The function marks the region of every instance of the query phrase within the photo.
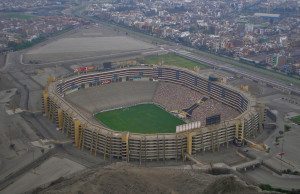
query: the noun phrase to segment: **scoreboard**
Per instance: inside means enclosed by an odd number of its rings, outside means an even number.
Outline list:
[[[221,118],[220,114],[212,116],[206,118],[206,126],[215,124],[219,124],[221,120]]]

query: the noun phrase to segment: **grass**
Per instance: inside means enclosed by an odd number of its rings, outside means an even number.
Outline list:
[[[141,104],[135,106],[108,111],[99,113],[95,115],[96,119],[98,120],[108,127],[114,130],[119,131],[126,131],[134,133],[143,133],[147,134],[158,133],[172,133],[176,132],[176,126],[184,124],[184,121],[178,118],[166,111],[160,107],[153,104]]]
[[[160,64],[163,60],[163,64],[165,65],[169,65],[186,68],[191,69],[193,69],[194,67],[205,68],[209,67],[205,64],[200,63],[192,61],[177,55],[173,54],[165,54],[163,55],[149,56],[145,58],[143,62],[147,64]]]
[[[299,189],[295,189],[289,190],[279,188],[275,188],[268,184],[260,184],[259,187],[264,191],[268,191],[272,192],[273,191],[281,193],[292,194],[296,194],[300,192],[300,190]]]
[[[30,15],[30,14],[15,12],[8,12],[10,13],[6,13],[0,14],[0,17],[7,18],[23,19],[26,20],[35,18],[37,16]]]
[[[300,115],[297,116],[293,117],[290,119],[290,120],[295,123],[299,125],[300,125]]]

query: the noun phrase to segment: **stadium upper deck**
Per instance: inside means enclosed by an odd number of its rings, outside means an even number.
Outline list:
[[[218,150],[220,146],[228,146],[229,143],[235,141],[241,144],[244,139],[254,137],[261,126],[264,116],[263,111],[256,108],[256,102],[248,95],[219,83],[209,81],[201,77],[195,72],[180,68],[160,66],[158,67],[150,67],[144,66],[131,68],[115,69],[110,71],[89,73],[70,77],[51,83],[43,93],[43,109],[45,114],[49,115],[50,119],[57,123],[57,127],[71,137],[77,147],[88,149],[94,154],[102,154],[105,158],[109,157],[121,158],[128,161],[133,160],[145,161],[150,160],[160,160],[184,158],[184,154],[194,154],[200,151],[211,150]],[[238,117],[230,120],[221,121],[221,123],[215,125],[205,126],[185,132],[166,134],[135,134],[126,132],[124,133],[114,131],[95,123],[88,118],[64,99],[65,94],[89,87],[116,82],[135,80],[144,79],[151,81],[164,81],[182,85],[205,94],[211,98],[223,103],[235,109],[241,113]]]

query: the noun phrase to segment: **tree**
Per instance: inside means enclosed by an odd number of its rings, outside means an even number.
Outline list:
[[[284,125],[284,130],[285,132],[290,131],[291,127],[292,126],[286,125]]]

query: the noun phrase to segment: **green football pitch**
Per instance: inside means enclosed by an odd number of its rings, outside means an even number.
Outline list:
[[[102,123],[106,126],[114,130],[119,131],[126,131],[136,133],[144,133],[148,134],[153,133],[172,133],[176,132],[176,126],[179,125],[184,124],[185,122],[166,111],[160,107],[153,104],[141,104],[135,106],[113,110],[99,113],[95,114],[96,119]]]

